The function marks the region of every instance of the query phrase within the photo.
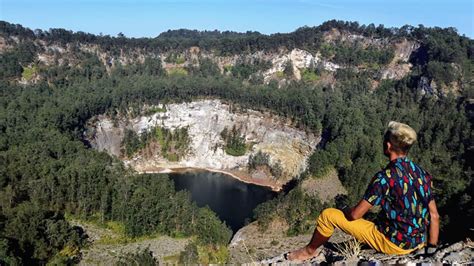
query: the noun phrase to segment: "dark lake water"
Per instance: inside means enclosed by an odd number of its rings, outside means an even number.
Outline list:
[[[175,173],[169,174],[170,179],[174,181],[177,190],[188,190],[191,194],[192,199],[201,207],[208,205],[233,231],[234,233],[239,229],[245,225],[246,218],[251,222],[253,215],[253,209],[258,205],[275,197],[277,193],[268,188],[242,182],[227,175],[219,173],[204,171],[196,171],[198,172]]]

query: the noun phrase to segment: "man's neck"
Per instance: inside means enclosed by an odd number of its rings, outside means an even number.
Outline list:
[[[391,153],[389,157],[390,161],[393,161],[399,158],[403,158],[407,156],[406,154]]]

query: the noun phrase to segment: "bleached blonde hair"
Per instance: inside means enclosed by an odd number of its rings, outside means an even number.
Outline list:
[[[417,140],[417,134],[414,129],[406,124],[394,121],[390,121],[388,124],[387,130],[384,136],[384,141],[389,141],[392,145],[392,149],[398,152],[407,153],[412,146]]]

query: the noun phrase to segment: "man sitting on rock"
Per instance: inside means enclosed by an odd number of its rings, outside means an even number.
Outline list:
[[[407,157],[409,149],[417,139],[416,133],[412,128],[405,124],[392,121],[388,124],[388,128],[384,136],[383,147],[384,153],[390,160],[389,164],[373,177],[361,201],[355,207],[342,210],[330,208],[324,210],[317,220],[317,225],[310,242],[307,246],[286,255],[288,259],[294,261],[304,261],[316,255],[316,250],[330,238],[336,227],[376,250],[388,254],[407,254],[426,245],[431,250],[435,249],[438,240],[439,228],[439,217],[432,189],[431,175]],[[381,206],[381,210],[375,224],[361,217],[373,206]]]

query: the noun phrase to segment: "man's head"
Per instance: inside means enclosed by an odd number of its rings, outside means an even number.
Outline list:
[[[388,156],[392,153],[396,153],[398,155],[406,155],[411,147],[417,139],[417,135],[415,131],[409,126],[405,124],[393,121],[388,123],[388,127],[384,136],[384,154]]]

